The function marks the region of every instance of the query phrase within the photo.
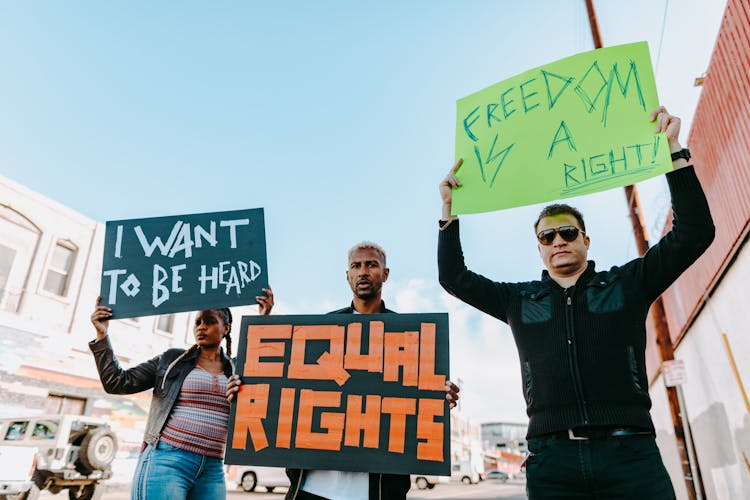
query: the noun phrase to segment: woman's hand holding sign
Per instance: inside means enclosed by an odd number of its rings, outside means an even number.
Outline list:
[[[261,296],[256,296],[256,300],[259,305],[259,315],[269,315],[274,305],[274,299],[273,292],[270,286],[268,288],[264,288],[262,289],[265,295]]]
[[[97,333],[97,340],[100,340],[107,336],[108,332],[109,319],[112,315],[112,311],[111,308],[105,306],[101,306],[101,297],[97,296],[95,311],[91,315],[91,321]]]
[[[234,399],[236,394],[239,390],[241,384],[241,380],[239,375],[235,374],[230,377],[227,381],[227,387],[226,394],[227,400],[231,403]]]
[[[451,381],[447,381],[445,387],[446,399],[449,403],[451,409],[456,407],[459,397],[460,388],[455,384]]]

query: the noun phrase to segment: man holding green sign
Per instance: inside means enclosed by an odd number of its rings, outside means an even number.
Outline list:
[[[590,241],[581,213],[566,204],[546,206],[534,225],[540,255],[545,267],[541,280],[518,283],[496,282],[466,269],[460,243],[458,221],[452,213],[454,201],[463,183],[458,176],[463,160],[459,160],[439,186],[443,203],[438,248],[440,283],[450,294],[510,325],[520,357],[524,394],[530,419],[528,432],[527,491],[530,499],[549,498],[666,499],[676,496],[656,445],[645,365],[646,319],[651,303],[701,255],[713,240],[714,228],[707,203],[686,151],[678,143],[680,120],[661,107],[650,113],[651,122],[656,121],[656,137],[664,138],[672,157],[673,171],[667,174],[674,214],[672,230],[642,257],[606,271],[596,271],[594,261],[586,261]]]

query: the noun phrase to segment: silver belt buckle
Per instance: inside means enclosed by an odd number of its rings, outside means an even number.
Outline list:
[[[569,428],[568,431],[568,436],[570,440],[588,440],[591,438],[587,437],[581,437],[577,436],[574,434],[574,430],[571,428]]]

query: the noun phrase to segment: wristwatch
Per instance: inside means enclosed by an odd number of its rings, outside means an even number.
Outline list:
[[[689,161],[691,157],[691,154],[689,150],[690,149],[684,148],[679,151],[671,153],[671,160],[674,161],[680,159],[678,158],[683,158],[687,161]]]

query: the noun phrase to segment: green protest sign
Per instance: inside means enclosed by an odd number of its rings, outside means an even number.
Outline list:
[[[659,105],[647,42],[640,42],[582,53],[524,72],[457,101],[456,157],[465,160],[457,175],[463,186],[454,190],[452,209],[454,214],[485,212],[582,195],[634,183],[671,170],[672,166],[665,134],[654,134],[655,124],[649,121],[649,114]]]

